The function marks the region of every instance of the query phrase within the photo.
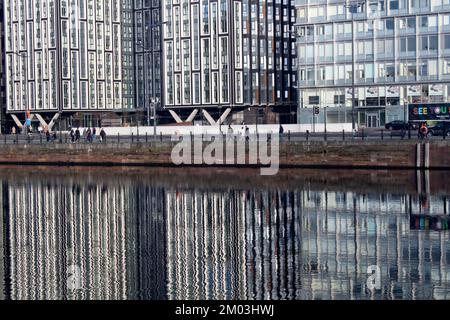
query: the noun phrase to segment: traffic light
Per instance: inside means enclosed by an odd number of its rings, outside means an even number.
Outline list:
[[[317,115],[321,112],[320,111],[319,107],[314,107],[314,114]]]

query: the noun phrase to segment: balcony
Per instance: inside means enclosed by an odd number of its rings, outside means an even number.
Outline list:
[[[419,81],[421,80],[425,81],[429,81],[438,80],[438,76],[436,75],[422,75],[417,77]]]
[[[352,84],[352,80],[350,79],[336,79],[334,82],[335,85],[350,85]]]
[[[379,77],[375,78],[375,83],[381,84],[386,83],[393,83],[394,81],[394,77],[390,76],[386,76],[388,77]]]
[[[430,57],[437,57],[437,50],[421,50],[419,51],[418,52],[418,57],[420,58],[425,57],[429,58]]]
[[[317,80],[315,83],[316,86],[330,86],[334,85],[334,80],[330,79],[328,80]]]
[[[406,82],[412,82],[417,80],[415,75],[411,76],[398,76],[396,77],[397,81]]]
[[[314,80],[300,80],[299,82],[299,86],[310,87],[310,86],[314,86],[315,82]]]
[[[309,43],[314,42],[314,36],[310,35],[311,36],[305,36],[299,37],[295,40],[299,43]]]
[[[374,59],[374,58],[373,54],[367,54],[359,55],[360,54],[356,55],[355,60],[358,62],[364,62],[373,61]]]
[[[398,54],[398,58],[416,58],[416,51],[406,51],[402,52],[399,52]]]
[[[415,35],[416,33],[416,28],[407,28],[401,29],[397,28],[397,31],[398,35]]]
[[[335,56],[335,62],[347,62],[351,63],[352,59],[352,56],[350,55],[345,56],[339,55],[337,56]]]
[[[392,37],[394,36],[394,30],[376,30],[375,33],[375,35],[377,38]]]
[[[372,84],[374,83],[374,79],[372,78],[357,78],[355,82],[357,84]]]
[[[316,58],[317,62],[321,63],[332,62],[333,62],[333,58],[335,57],[331,56],[319,56],[317,57]]]

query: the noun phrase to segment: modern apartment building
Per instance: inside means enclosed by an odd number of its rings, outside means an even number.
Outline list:
[[[297,25],[299,85],[300,89],[298,118],[301,123],[310,123],[314,121],[333,123],[354,121],[359,126],[378,127],[393,120],[408,120],[407,105],[413,103],[437,103],[450,101],[450,2],[446,0],[368,0],[352,1],[330,0],[296,0],[297,12]],[[318,115],[313,115],[313,107],[320,107]]]
[[[6,97],[5,76],[5,65],[4,44],[4,40],[3,17],[3,6],[0,6],[0,123],[1,133],[3,133],[4,127],[5,114],[6,102]]]
[[[7,112],[20,124],[17,115],[23,116],[27,109],[43,124],[51,117],[55,120],[60,113],[70,114],[75,112],[110,111],[127,111],[134,107],[134,88],[133,23],[132,18],[133,0],[33,0],[13,0],[3,2],[5,31]]]
[[[161,106],[161,70],[162,66],[161,55],[162,50],[161,25],[161,0],[138,0],[134,2],[134,23],[135,45],[135,73],[136,107],[146,109]]]
[[[282,0],[234,1],[228,0],[164,0],[163,5],[164,45],[164,105],[180,123],[184,119],[178,118],[177,113],[189,115],[188,120],[192,121],[200,110],[207,113],[213,111],[222,116],[222,120],[230,113],[242,118],[244,113],[260,115],[257,111],[264,110],[265,114],[288,113],[296,109],[296,75],[294,63],[295,59],[295,36],[292,30],[295,20],[294,0]],[[253,122],[256,116],[251,115]]]

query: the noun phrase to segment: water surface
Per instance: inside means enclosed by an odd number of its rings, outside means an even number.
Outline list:
[[[0,169],[1,195],[0,298],[5,299],[450,299],[449,197],[450,189],[447,184],[450,172],[434,172],[425,176],[412,171],[342,171],[282,170],[277,177],[259,177],[259,170],[146,169],[9,167]],[[367,267],[377,265],[381,273],[380,289],[373,291],[367,289]]]

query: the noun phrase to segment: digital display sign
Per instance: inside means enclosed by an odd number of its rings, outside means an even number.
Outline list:
[[[429,215],[410,215],[410,230],[434,230],[436,231],[449,230],[450,222],[450,217],[446,215],[433,216]]]
[[[418,121],[441,120],[446,120],[450,121],[450,103],[444,103],[440,104],[409,104],[409,121]]]

